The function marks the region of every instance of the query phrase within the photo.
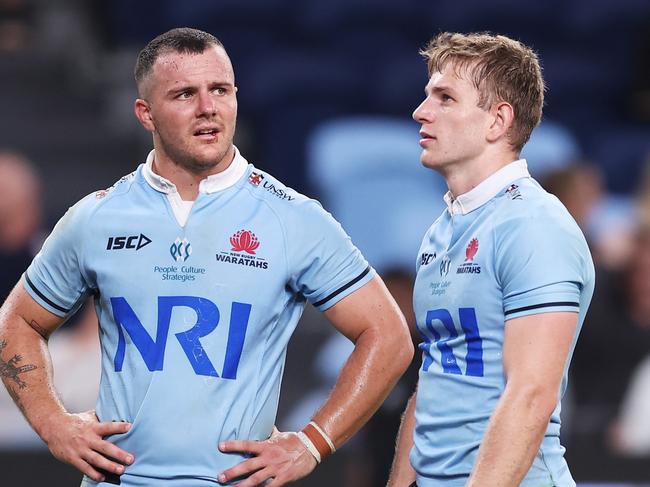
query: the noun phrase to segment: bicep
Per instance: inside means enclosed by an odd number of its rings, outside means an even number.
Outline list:
[[[503,352],[504,371],[508,383],[520,383],[524,385],[536,384],[557,390],[562,379],[565,366],[571,350],[575,335],[578,321],[578,314],[571,312],[554,312],[529,315],[511,319],[506,322],[505,329]]]
[[[354,342],[365,330],[376,328],[380,333],[393,334],[396,326],[408,334],[408,328],[405,320],[397,304],[379,276],[375,275],[369,282],[340,301],[324,312],[325,315],[337,330]]]
[[[66,320],[54,314],[44,308],[36,301],[32,297],[25,289],[21,281],[14,288],[3,305],[0,311],[0,328],[5,329],[23,325],[28,325],[35,331],[45,338],[46,338],[60,326]]]

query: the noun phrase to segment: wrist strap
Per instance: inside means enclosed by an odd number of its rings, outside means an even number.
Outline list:
[[[329,437],[315,422],[311,421],[302,431],[302,432],[318,452],[319,453],[320,461],[335,452],[336,449],[332,441]]]
[[[301,431],[297,433],[298,437],[303,444],[316,460],[319,465],[321,462],[321,456],[319,452],[315,446],[312,442],[306,435],[306,434]]]

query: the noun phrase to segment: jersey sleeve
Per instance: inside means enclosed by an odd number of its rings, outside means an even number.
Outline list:
[[[495,228],[495,257],[497,278],[502,288],[505,320],[538,313],[564,311],[579,312],[581,291],[588,276],[589,251],[583,236],[575,223],[563,214],[558,218],[549,216],[528,215],[508,221]]]
[[[49,311],[60,317],[66,317],[74,312],[81,305],[88,294],[89,287],[83,273],[81,262],[81,248],[84,241],[83,200],[70,209],[59,221],[22,277],[22,283],[27,292],[42,306]]]
[[[360,288],[372,279],[374,272],[360,252],[354,245],[339,223],[315,201],[310,200],[302,203],[299,213],[293,217],[297,219],[287,228],[287,245],[289,268],[289,285],[294,291],[302,294],[314,306],[321,311],[325,311],[342,299]]]

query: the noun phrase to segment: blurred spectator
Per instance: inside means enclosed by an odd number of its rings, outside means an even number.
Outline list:
[[[28,0],[0,0],[0,53],[6,53],[17,52],[25,49],[29,46],[32,39],[33,19],[33,7]]]
[[[572,368],[573,376],[572,380],[576,414],[572,426],[573,434],[585,441],[611,451],[609,431],[618,414],[620,405],[634,371],[650,353],[650,268],[650,228],[639,230],[633,242],[632,257],[623,269],[615,273],[600,272],[593,300],[587,315],[579,346],[575,350]]]
[[[41,230],[42,213],[41,208],[41,186],[37,175],[31,164],[25,158],[18,154],[9,152],[0,152],[0,266],[3,271],[0,278],[0,300],[4,300],[29,264],[43,240],[43,234]]]
[[[26,269],[42,243],[45,234],[41,231],[42,214],[41,183],[36,172],[28,160],[19,154],[8,152],[0,152],[0,267],[2,271],[0,281],[0,297],[3,301]],[[97,396],[100,373],[100,355],[96,315],[92,306],[87,306],[75,317],[73,326],[66,325],[65,329],[54,334],[50,340],[50,350],[57,375],[54,381],[64,403],[71,410],[77,412],[93,408]],[[0,449],[12,449],[42,447],[42,443],[26,422],[4,387],[0,387]],[[2,355],[0,350],[0,360],[7,361],[11,358]]]
[[[624,455],[650,457],[650,355],[640,365],[634,373],[620,409],[620,414],[616,426],[613,430],[612,439],[615,450]]]
[[[583,231],[589,243],[597,267],[614,270],[622,267],[631,255],[633,248],[633,236],[637,221],[636,213],[632,200],[626,197],[613,195],[606,192],[602,174],[598,167],[585,161],[576,161],[548,174],[542,179],[542,183],[547,190],[557,196],[567,208]]]
[[[650,457],[650,343],[646,343],[645,358],[635,370],[626,389],[619,412],[618,420],[612,431],[612,443],[615,450],[622,455]],[[650,158],[645,163],[645,174],[639,190],[639,212],[641,223],[631,264],[635,269],[629,277],[630,284],[627,290],[630,307],[630,314],[637,325],[650,335]]]

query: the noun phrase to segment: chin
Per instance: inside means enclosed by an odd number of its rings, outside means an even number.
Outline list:
[[[431,157],[427,157],[424,153],[420,160],[422,165],[427,168],[430,169],[437,170],[439,169],[441,165],[440,161],[437,161]]]

